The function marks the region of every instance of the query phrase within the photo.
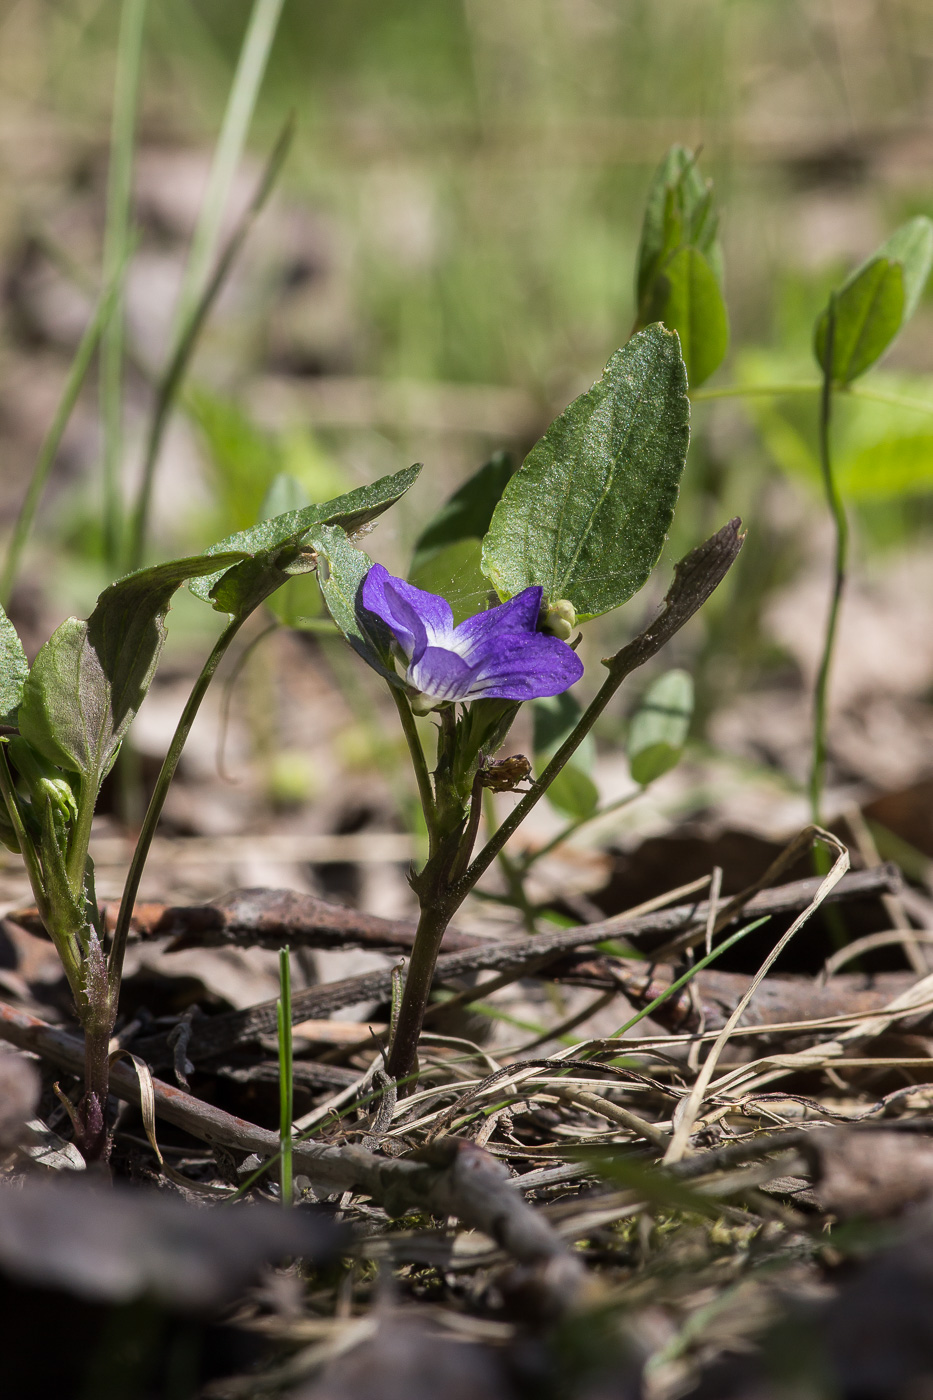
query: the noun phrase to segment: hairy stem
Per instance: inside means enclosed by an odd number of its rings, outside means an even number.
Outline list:
[[[821,825],[822,795],[826,761],[826,729],[828,689],[842,595],[845,587],[848,551],[848,524],[844,505],[833,471],[830,436],[833,386],[832,372],[835,325],[835,294],[831,294],[828,309],[824,374],[820,406],[819,435],[820,465],[825,493],[835,529],[834,577],[821,660],[815,686],[812,760],[809,789],[812,818],[815,825]]]
[[[109,957],[108,981],[111,1004],[115,1016],[129,927],[143,871],[169,788],[173,779],[192,725],[211,681],[225,653],[245,620],[245,615],[233,619],[218,638],[193,688],[180,718],[159,774],[133,855],[124,889]]]

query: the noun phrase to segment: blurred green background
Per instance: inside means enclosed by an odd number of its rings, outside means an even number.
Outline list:
[[[276,473],[287,470],[315,497],[422,459],[425,487],[381,526],[374,549],[387,564],[405,568],[411,544],[437,503],[497,448],[520,458],[557,411],[591,382],[632,329],[634,264],[645,193],[654,167],[674,140],[699,149],[721,210],[732,349],[695,407],[693,445],[670,551],[675,558],[730,515],[743,514],[755,544],[674,657],[697,670],[700,728],[720,697],[802,664],[761,621],[774,591],[826,557],[815,457],[815,399],[713,396],[761,380],[816,382],[810,335],[829,288],[909,215],[933,208],[933,9],[923,0],[490,0],[347,0],[336,7],[286,0],[232,205],[242,208],[287,112],[297,113],[297,136],[282,179],[208,325],[159,464],[152,555],[176,554],[252,521]],[[0,523],[11,522],[98,284],[119,5],[112,0],[9,0],[0,7],[0,240],[4,293],[0,343],[0,457],[5,483]],[[140,242],[129,283],[126,472],[133,481],[148,407],[147,368],[159,363],[209,162],[251,6],[243,0],[159,0],[149,6],[135,182]],[[839,405],[839,470],[856,520],[859,569],[883,568],[892,551],[925,546],[933,514],[933,388],[933,312],[929,298],[871,382],[921,402],[914,412],[872,402]],[[67,433],[18,592],[19,619],[34,614],[39,637],[67,611],[87,609],[102,583],[98,416],[92,383]],[[641,619],[670,575],[610,624],[616,632]],[[204,616],[181,603],[175,627],[203,627]]]

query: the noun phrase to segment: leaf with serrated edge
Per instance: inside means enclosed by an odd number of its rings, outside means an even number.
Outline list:
[[[273,561],[278,551],[298,545],[313,526],[320,524],[338,525],[351,532],[374,520],[404,495],[421,471],[421,465],[416,465],[321,504],[316,504],[262,521],[250,529],[238,532],[206,550],[207,555],[235,550],[253,558],[263,558]],[[214,591],[224,571],[219,570],[189,583],[190,591],[205,601],[211,601],[217,606]]]
[[[25,681],[29,670],[28,661],[16,630],[3,608],[0,606],[0,721],[9,722],[21,700]]]
[[[145,569],[118,581],[103,592],[89,620],[67,619],[43,646],[26,680],[17,718],[22,735],[43,755],[58,766],[99,785],[112,764],[121,741],[151,683],[165,637],[165,617],[175,590],[199,571],[214,570],[219,557],[228,567],[240,561],[241,554],[230,552],[222,556],[198,556]]]
[[[636,335],[612,357],[600,381],[572,403],[552,424],[506,487],[484,542],[483,569],[504,600],[532,585],[541,585],[548,603],[568,598],[581,622],[618,607],[643,586],[660,554],[672,518],[689,441],[689,408],[684,367],[676,335],[655,324]]]

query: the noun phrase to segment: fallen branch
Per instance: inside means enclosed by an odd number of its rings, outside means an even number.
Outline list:
[[[473,1143],[455,1138],[438,1142],[421,1157],[384,1158],[355,1145],[331,1146],[296,1140],[293,1147],[294,1170],[335,1191],[354,1190],[368,1195],[394,1216],[413,1210],[444,1218],[453,1214],[466,1226],[484,1232],[519,1263],[545,1269],[545,1283],[554,1302],[564,1306],[576,1295],[583,1278],[583,1266],[540,1214],[527,1204],[509,1179],[506,1167]],[[279,1135],[226,1112],[154,1077],[152,1083],[156,1115],[207,1144],[273,1158],[279,1151]],[[78,1074],[83,1071],[84,1047],[79,1038],[0,1001],[0,1038]],[[112,1093],[139,1106],[141,1100],[140,1080],[133,1069],[118,1062],[112,1067],[110,1085]]]
[[[543,933],[527,939],[484,943],[477,947],[441,955],[435,969],[435,985],[483,971],[513,970],[516,977],[541,968],[575,949],[622,937],[636,943],[681,933],[691,927],[705,928],[709,902],[701,901],[627,919],[617,918],[566,930]],[[249,1008],[204,1019],[194,1023],[187,1053],[192,1060],[209,1058],[276,1030],[276,1000]],[[391,995],[392,969],[380,970],[295,992],[292,1001],[293,1021],[326,1016],[352,1003],[385,1000]],[[798,910],[807,907],[821,881],[809,878],[757,894],[734,917],[751,917]],[[869,897],[898,890],[901,880],[896,866],[888,865],[844,876],[827,901],[857,897]],[[133,1051],[154,1064],[170,1063],[171,1055],[165,1034],[135,1041]]]

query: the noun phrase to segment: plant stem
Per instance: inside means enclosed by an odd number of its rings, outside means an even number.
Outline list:
[[[294,1117],[293,1092],[292,1016],[289,948],[287,946],[279,951],[280,997],[277,1005],[278,1031],[280,1120],[280,1178],[282,1202],[286,1207],[293,1205],[294,1189],[292,1166],[292,1126]]]
[[[22,553],[32,528],[45,486],[99,339],[115,306],[116,286],[114,282],[101,293],[90,322],[78,346],[52,423],[41,445],[29,485],[14,526],[0,580],[0,601],[6,608],[16,578]]]
[[[132,201],[132,168],[143,37],[147,0],[123,0],[116,66],[103,262],[104,283],[115,287],[115,308],[102,337],[100,361],[100,399],[103,446],[103,516],[105,556],[112,573],[119,569],[122,520],[122,498],[120,484],[123,427],[122,404],[124,341],[124,274],[129,253]]]
[[[394,1035],[389,1051],[386,1068],[387,1074],[398,1081],[408,1076],[416,1063],[418,1044],[433,977],[434,969],[443,935],[453,911],[438,889],[424,898],[406,978]]]
[[[45,924],[48,910],[40,861],[34,844],[23,823],[5,750],[5,740],[0,745],[0,792],[16,835],[40,916]]]
[[[389,689],[397,709],[414,768],[420,800],[429,837],[429,860],[435,853],[439,836],[437,809],[434,790],[413,712],[406,696],[395,685],[389,685]]]
[[[115,1014],[129,927],[144,867],[166,798],[192,725],[211,681],[224,655],[246,618],[246,614],[232,619],[217,640],[193,688],[180,718],[156,782],[131,861],[124,889],[109,956],[108,981],[110,999]]]
[[[85,1046],[84,1092],[80,1147],[87,1163],[105,1162],[109,1155],[109,1137],[106,1121],[110,1071],[109,1050],[111,1027],[105,1015],[104,1020],[92,1015],[84,1026]]]
[[[820,392],[820,382],[810,383],[791,383],[732,385],[719,388],[692,390],[688,394],[692,402],[745,397],[770,396],[778,397],[801,394],[816,394]]]
[[[828,688],[841,600],[845,585],[848,550],[848,525],[844,504],[833,473],[830,436],[833,386],[832,372],[835,325],[835,294],[831,294],[828,307],[824,377],[820,404],[819,437],[820,468],[827,500],[835,529],[835,549],[833,585],[821,659],[815,687],[812,765],[809,786],[812,819],[815,825],[821,825],[822,791],[826,760],[826,727]]]

